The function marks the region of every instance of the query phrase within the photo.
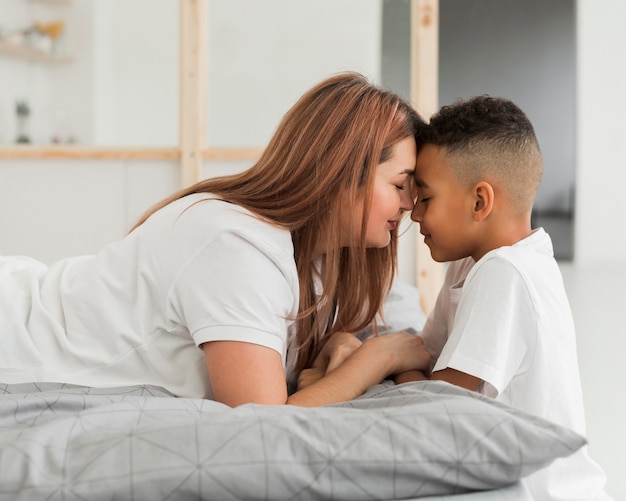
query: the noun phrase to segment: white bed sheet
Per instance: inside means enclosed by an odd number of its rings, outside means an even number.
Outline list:
[[[521,481],[510,486],[490,491],[484,491],[452,495],[440,496],[433,496],[416,498],[412,498],[406,501],[535,501]]]

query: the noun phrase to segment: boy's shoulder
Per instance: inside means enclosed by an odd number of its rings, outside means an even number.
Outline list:
[[[527,283],[552,282],[560,275],[560,269],[554,256],[552,244],[550,237],[543,229],[539,228],[535,230],[526,238],[510,246],[504,246],[493,250],[484,255],[468,272],[466,279],[471,280],[478,279],[487,275],[500,281],[511,280],[515,281],[520,280]]]
[[[446,275],[446,287],[461,288],[466,280],[481,279],[485,274],[498,277],[503,280],[507,280],[514,274],[526,279],[549,270],[552,271],[559,266],[554,258],[552,243],[550,237],[541,227],[531,233],[528,237],[510,246],[505,246],[494,249],[487,253],[480,259],[476,261],[468,257],[448,263]]]
[[[542,228],[537,228],[530,233],[527,237],[509,246],[503,246],[492,250],[484,255],[477,263],[482,265],[491,260],[495,260],[502,259],[514,263],[523,263],[527,262],[531,263],[543,260],[554,261],[554,254],[552,242],[548,233]]]

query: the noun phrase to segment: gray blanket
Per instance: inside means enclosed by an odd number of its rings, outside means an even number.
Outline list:
[[[232,408],[208,400],[177,398],[159,388],[143,386],[101,389],[50,383],[0,386],[0,500],[77,499],[172,500],[198,499],[293,500],[318,499],[332,500],[398,499],[445,495],[504,487],[585,445],[585,439],[571,431],[544,420],[442,382],[420,382],[401,385],[378,385],[355,401],[318,408],[248,405]]]

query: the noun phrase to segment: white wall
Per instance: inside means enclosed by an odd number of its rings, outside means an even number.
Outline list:
[[[263,0],[209,0],[208,5],[208,113],[207,144],[221,146],[264,146],[283,115],[305,91],[324,78],[336,72],[350,70],[361,72],[376,82],[380,82],[380,58],[382,5],[380,0]]]
[[[578,45],[577,73],[578,77],[577,168],[575,238],[575,262],[606,261],[626,261],[626,209],[624,205],[624,190],[626,186],[626,150],[624,146],[626,127],[624,120],[626,113],[626,100],[623,93],[626,88],[626,3],[622,0],[578,0],[578,13],[577,17]]]
[[[59,159],[41,160],[22,160],[0,159],[0,255],[27,255],[48,263],[69,256],[95,253],[105,245],[122,237],[142,213],[147,208],[177,189],[180,177],[177,163],[170,161],[72,160]]]
[[[88,0],[94,6],[91,22],[93,29],[93,56],[88,60],[93,76],[94,99],[92,113],[94,131],[90,143],[98,145],[168,147],[178,145],[179,63],[179,2],[170,0]]]

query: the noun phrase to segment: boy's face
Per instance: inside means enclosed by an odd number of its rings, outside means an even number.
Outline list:
[[[427,144],[420,151],[417,158],[415,177],[418,195],[417,201],[411,215],[412,220],[420,224],[420,232],[429,248],[433,259],[440,262],[457,260],[473,254],[475,237],[472,231],[474,227],[473,211],[474,201],[471,188],[462,186],[454,176],[450,168],[450,160],[443,148]]]

